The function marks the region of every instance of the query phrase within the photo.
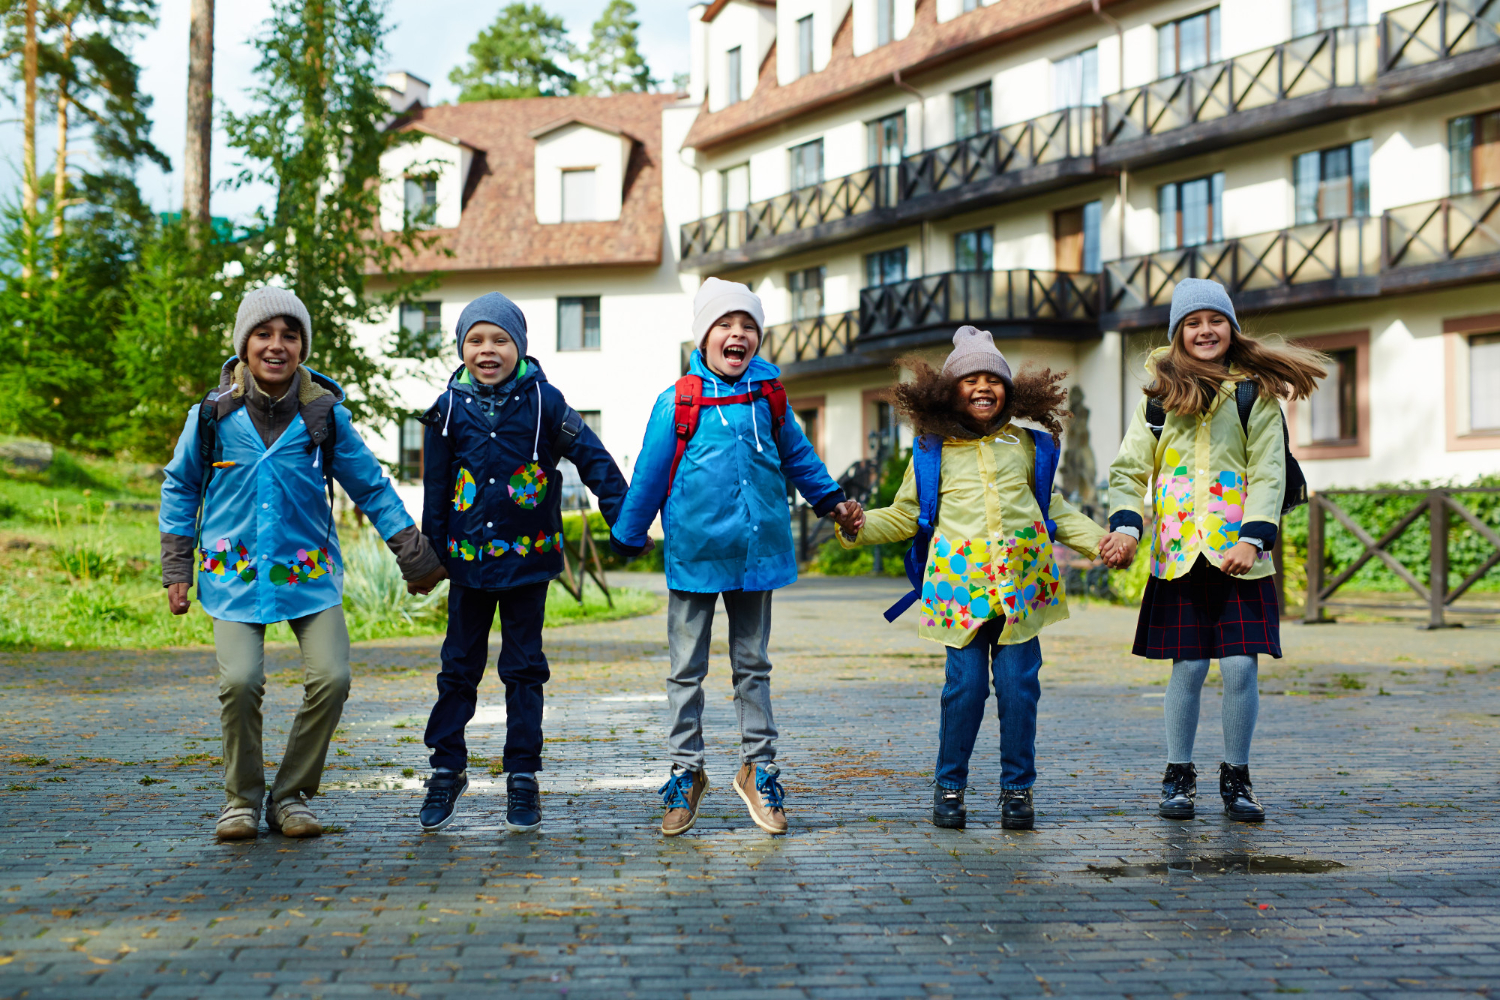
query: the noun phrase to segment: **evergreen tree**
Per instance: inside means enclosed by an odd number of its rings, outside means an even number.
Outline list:
[[[593,25],[591,38],[583,54],[583,62],[587,71],[586,81],[590,92],[597,93],[648,92],[655,83],[645,60],[638,50],[638,34],[640,23],[636,16],[636,6],[629,0],[609,0],[603,12]]]
[[[502,10],[494,23],[469,46],[470,64],[451,71],[449,80],[461,88],[459,102],[573,94],[582,91],[578,77],[562,66],[560,62],[573,54],[562,18],[547,14],[540,5],[515,0]]]

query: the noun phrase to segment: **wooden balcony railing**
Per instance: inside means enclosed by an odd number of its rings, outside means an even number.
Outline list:
[[[853,311],[768,326],[759,351],[760,355],[774,364],[781,366],[850,353],[858,333],[858,314]]]
[[[1391,209],[1384,213],[1386,257],[1383,265],[1387,270],[1457,261],[1469,258],[1500,254],[1500,187]]]
[[[899,183],[899,200],[906,201],[952,188],[972,184],[1032,167],[1074,158],[1092,156],[1095,147],[1097,108],[1075,106],[958,141],[908,157],[901,164]]]
[[[948,272],[861,290],[860,335],[867,338],[913,333],[937,327],[968,323],[1018,322],[1072,324],[1091,323],[1097,317],[1098,274],[1019,269],[1006,271]]]
[[[1392,10],[1381,16],[1381,72],[1385,73],[1451,58],[1483,47],[1500,44],[1500,0],[1426,0]]]
[[[1274,232],[1253,235],[1105,263],[1104,313],[1112,313],[1169,306],[1175,284],[1183,278],[1210,278],[1223,284],[1236,301],[1246,293],[1261,293],[1257,308],[1273,307],[1292,297],[1297,287],[1338,279],[1379,276],[1381,249],[1376,220],[1365,216],[1312,223]]]
[[[1103,98],[1100,146],[1109,146],[1313,94],[1375,81],[1378,62],[1375,29],[1371,25],[1325,30]]]
[[[722,212],[684,225],[680,232],[683,258],[739,248],[748,242],[793,232],[844,219],[893,204],[896,187],[897,167],[874,167],[791,191],[766,200],[751,203],[746,209]]]

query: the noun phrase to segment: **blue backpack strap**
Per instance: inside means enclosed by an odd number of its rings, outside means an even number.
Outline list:
[[[925,434],[917,438],[911,451],[919,505],[917,531],[904,559],[906,575],[913,588],[885,612],[887,622],[893,622],[920,598],[927,559],[939,509],[942,443],[940,435]]]
[[[1050,500],[1059,460],[1059,447],[1050,432],[1030,430],[1035,447],[1035,484],[1034,491],[1049,539],[1056,538],[1056,523],[1050,516]]]

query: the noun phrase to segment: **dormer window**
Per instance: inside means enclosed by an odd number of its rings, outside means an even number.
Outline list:
[[[877,45],[882,46],[890,43],[894,37],[895,7],[894,0],[875,0],[876,10],[876,25]]]
[[[404,212],[406,224],[413,227],[428,227],[434,225],[437,206],[437,178],[431,174],[423,176],[406,176],[404,184]]]
[[[730,105],[742,101],[741,73],[742,51],[740,46],[735,46],[727,51],[726,56],[727,68],[727,101]]]
[[[562,195],[561,218],[563,222],[593,221],[598,219],[598,202],[596,190],[596,170],[593,168],[565,169],[562,174],[561,197]]]
[[[798,50],[798,77],[805,76],[812,74],[814,70],[814,43],[813,16],[809,14],[797,20]]]

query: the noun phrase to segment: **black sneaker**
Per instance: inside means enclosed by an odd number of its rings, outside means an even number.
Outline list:
[[[1195,814],[1194,798],[1196,794],[1196,771],[1192,762],[1186,763],[1168,763],[1161,783],[1161,797],[1158,809],[1159,815],[1164,818],[1184,820],[1193,818]]]
[[[424,833],[438,832],[451,823],[456,815],[457,800],[468,787],[466,771],[454,771],[446,769],[437,769],[425,783],[427,793],[418,818]]]
[[[1034,827],[1034,814],[1032,792],[1030,788],[1021,790],[1009,789],[1003,790],[1000,802],[1002,828],[1012,830],[1028,830]]]
[[[518,833],[530,832],[539,828],[542,822],[538,783],[533,775],[512,773],[507,775],[507,809],[505,823],[507,830]]]
[[[934,792],[932,812],[932,824],[940,828],[961,830],[965,828],[966,814],[963,789],[949,789],[938,785]]]
[[[1221,762],[1220,775],[1220,790],[1225,809],[1225,814],[1231,819],[1243,822],[1262,822],[1265,818],[1265,810],[1253,794],[1248,765],[1231,765]]]

